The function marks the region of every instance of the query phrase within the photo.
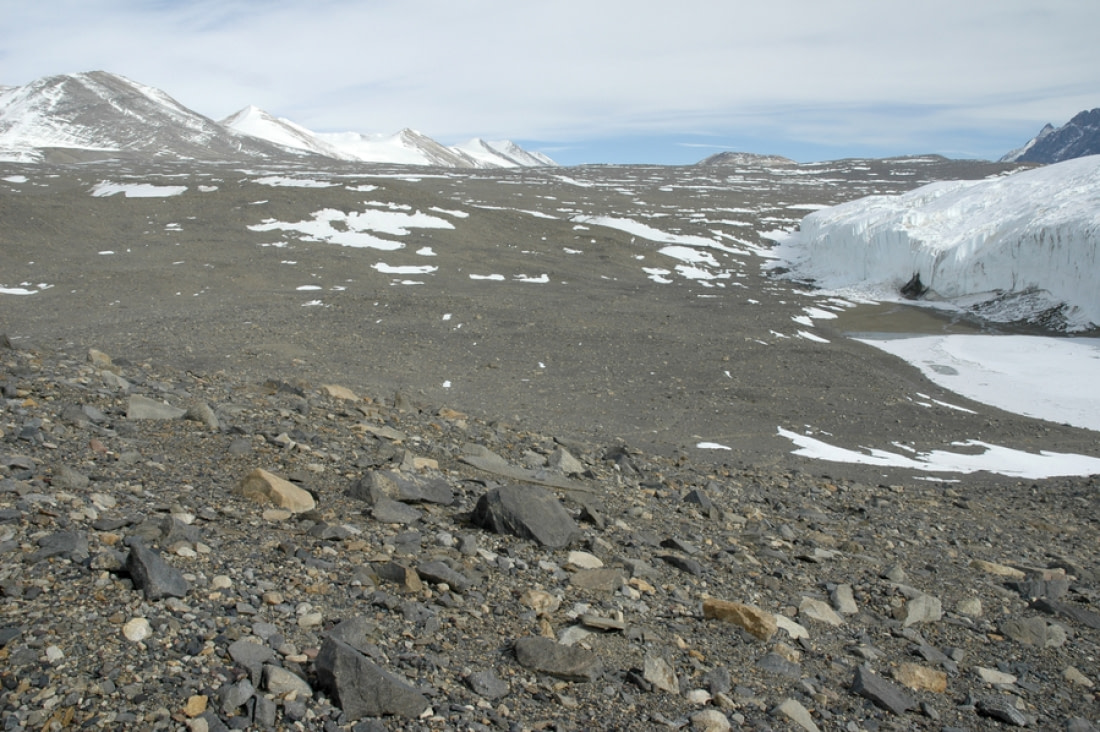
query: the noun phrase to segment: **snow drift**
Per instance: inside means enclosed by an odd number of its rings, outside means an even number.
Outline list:
[[[774,252],[793,277],[811,280],[820,288],[853,292],[879,299],[898,299],[901,289],[919,275],[924,299],[946,301],[998,322],[1029,321],[1065,331],[1081,331],[1100,325],[1100,156],[1089,156],[993,179],[934,183],[898,196],[872,196],[815,212],[802,219],[800,230],[782,241]]]

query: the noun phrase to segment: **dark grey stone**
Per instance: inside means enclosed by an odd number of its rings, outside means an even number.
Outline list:
[[[562,645],[549,638],[535,636],[522,638],[515,642],[514,649],[517,661],[523,666],[534,671],[570,681],[594,681],[602,675],[602,665],[596,655],[579,647]]]
[[[677,555],[665,554],[659,556],[659,558],[674,567],[680,570],[699,577],[705,573],[705,567],[699,562],[690,558]]]
[[[141,542],[133,542],[126,566],[136,588],[141,589],[148,600],[156,600],[166,597],[185,597],[190,588],[189,583],[178,570],[166,563],[157,552],[144,546]]]
[[[250,675],[251,684],[254,688],[260,685],[262,678],[263,665],[275,660],[275,652],[268,646],[253,642],[246,638],[242,638],[230,645],[228,650],[232,660],[248,671]]]
[[[253,697],[255,704],[255,708],[253,714],[253,723],[259,727],[269,728],[274,727],[276,722],[277,708],[276,702],[262,695],[256,695]]]
[[[903,714],[908,710],[915,707],[915,701],[899,687],[877,675],[866,666],[859,666],[856,671],[854,679],[850,690],[854,693],[868,699],[878,706],[897,715]]]
[[[788,660],[777,653],[771,652],[764,656],[757,662],[756,666],[762,670],[772,674],[788,678],[793,680],[797,680],[801,678],[801,668],[799,664]]]
[[[465,683],[475,693],[489,701],[493,701],[502,698],[510,693],[509,685],[497,677],[493,671],[487,670],[472,673],[465,677]]]
[[[450,567],[442,561],[430,561],[417,566],[417,571],[421,578],[436,584],[445,583],[451,587],[455,592],[462,593],[468,589],[471,583],[466,576]]]
[[[255,695],[255,688],[251,681],[247,679],[243,679],[236,683],[223,686],[220,691],[222,711],[227,714],[233,714],[249,700]]]
[[[1028,726],[1029,722],[1028,718],[1021,712],[1005,697],[979,699],[975,706],[976,711],[980,715],[1000,721],[1011,726],[1024,727]]]
[[[471,517],[474,524],[500,534],[511,534],[521,538],[533,540],[547,548],[561,548],[569,545],[580,532],[576,523],[551,492],[533,485],[508,485],[489,491],[480,498]]]
[[[1067,618],[1091,628],[1100,630],[1100,613],[1070,603],[1066,603],[1045,599],[1040,599],[1031,604],[1031,607],[1046,613]]]
[[[348,721],[355,721],[365,717],[375,717],[389,715],[416,719],[429,705],[427,698],[401,678],[377,666],[349,645],[330,636],[323,643],[314,665],[319,687],[329,692],[342,710]]]
[[[400,502],[387,498],[382,498],[373,504],[371,515],[375,520],[383,523],[400,524],[404,525],[414,523],[422,517],[422,512],[417,509]]]
[[[75,561],[81,561],[89,557],[89,546],[87,537],[83,532],[75,531],[61,531],[42,537],[38,542],[40,548],[26,557],[28,562],[37,562],[51,557],[62,556]]]

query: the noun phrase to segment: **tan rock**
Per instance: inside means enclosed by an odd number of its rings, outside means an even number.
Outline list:
[[[987,573],[1011,579],[1023,579],[1027,576],[1023,571],[1004,565],[977,559],[973,559],[970,564],[971,567]]]
[[[1088,688],[1092,688],[1094,685],[1092,681],[1079,670],[1073,666],[1069,666],[1064,670],[1063,675],[1064,679],[1071,683]]]
[[[359,397],[351,390],[344,386],[331,384],[326,384],[321,387],[324,392],[329,396],[336,399],[351,401],[358,401]]]
[[[520,598],[520,603],[525,606],[534,610],[536,614],[541,616],[550,614],[556,611],[560,606],[560,600],[556,597],[547,592],[541,590],[529,589],[524,592]]]
[[[777,632],[778,628],[775,615],[755,607],[735,602],[721,600],[713,598],[706,598],[703,603],[704,618],[716,619],[735,624],[761,640],[768,640]]]
[[[208,697],[205,695],[194,695],[189,697],[182,711],[185,716],[189,718],[197,717],[206,711],[208,703]]]
[[[894,672],[894,676],[897,681],[910,689],[928,691],[936,693],[945,693],[947,685],[947,676],[945,672],[913,663],[902,663]]]
[[[247,499],[259,502],[271,502],[294,513],[301,513],[315,509],[316,505],[312,495],[303,489],[263,469],[255,469],[238,484],[236,492]]]

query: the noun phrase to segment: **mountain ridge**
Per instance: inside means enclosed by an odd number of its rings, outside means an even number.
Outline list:
[[[1011,151],[1001,158],[999,162],[1027,162],[1049,164],[1089,155],[1100,154],[1100,108],[1081,111],[1063,126],[1056,128],[1048,122],[1038,134],[1021,147]]]
[[[230,160],[300,160],[307,155],[349,162],[406,164],[462,168],[485,168],[556,165],[549,157],[524,150],[510,141],[485,144],[473,155],[459,147],[448,147],[415,130],[405,129],[391,135],[366,135],[359,133],[316,133],[287,119],[276,117],[252,105],[218,122],[182,105],[164,91],[103,70],[43,77],[20,87],[0,86],[0,158],[16,162],[79,161],[119,157],[217,161]]]

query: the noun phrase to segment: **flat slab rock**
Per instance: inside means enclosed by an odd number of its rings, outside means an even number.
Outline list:
[[[510,534],[535,541],[541,545],[550,548],[561,548],[569,545],[580,532],[579,527],[553,494],[545,489],[531,485],[508,485],[489,491],[480,498],[471,517],[474,524],[500,534]]]
[[[569,681],[594,681],[602,675],[602,665],[599,659],[594,653],[575,646],[565,646],[545,637],[525,637],[516,641],[514,648],[517,661],[525,668]]]

